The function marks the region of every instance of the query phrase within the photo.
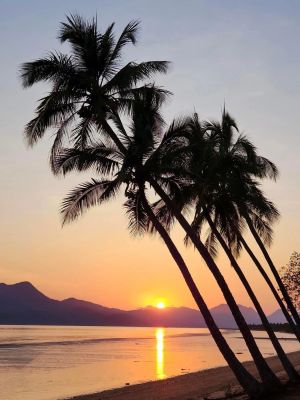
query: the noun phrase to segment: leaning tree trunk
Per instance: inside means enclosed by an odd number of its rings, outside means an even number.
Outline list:
[[[245,341],[247,345],[263,381],[268,390],[272,391],[276,391],[281,385],[279,380],[269,366],[262,355],[246,322],[229,288],[223,276],[212,258],[206,248],[188,222],[174,203],[156,181],[150,178],[148,180],[150,184],[165,203],[170,209],[186,233],[190,238],[198,251],[206,263],[216,280],[221,290]]]
[[[245,218],[250,230],[262,252],[265,258],[268,263],[273,274],[279,287],[287,306],[291,313],[297,326],[300,328],[300,318],[298,313],[287,291],[271,258],[268,253],[268,252],[256,230],[253,225],[251,220],[248,214],[246,212]]]
[[[245,240],[240,234],[239,238],[245,249],[261,274],[272,292],[280,307],[285,317],[294,333],[300,343],[300,330],[295,324],[286,307],[272,282],[270,278],[257,258]]]
[[[221,245],[231,263],[232,266],[236,272],[248,294],[256,309],[264,327],[277,353],[279,358],[291,381],[295,381],[295,382],[299,380],[299,376],[296,370],[286,355],[268,320],[258,300],[247,279],[239,265],[235,259],[230,249],[227,245],[225,241],[220,233],[216,227],[209,214],[205,207],[203,207],[205,217],[212,231]]]
[[[264,394],[263,386],[250,374],[237,358],[231,349],[220,331],[213,318],[192,277],[182,257],[168,233],[155,216],[144,195],[142,190],[142,198],[145,210],[151,222],[156,230],[160,235],[177,265],[200,311],[215,342],[221,353],[236,377],[238,381],[251,398],[256,399],[261,398]]]

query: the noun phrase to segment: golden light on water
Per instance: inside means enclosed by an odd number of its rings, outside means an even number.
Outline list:
[[[165,378],[164,367],[164,329],[162,328],[157,328],[156,331],[156,373],[157,379],[161,379]]]

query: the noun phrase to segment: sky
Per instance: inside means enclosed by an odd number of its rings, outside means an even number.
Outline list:
[[[220,118],[223,102],[238,122],[239,129],[251,138],[261,153],[276,163],[281,173],[277,183],[267,182],[262,185],[269,198],[276,203],[281,213],[281,218],[274,228],[274,242],[270,252],[278,268],[287,263],[291,253],[299,248],[300,187],[299,183],[300,115],[299,111],[300,97],[300,2],[296,0],[235,0],[188,0],[183,2],[175,0],[140,0],[34,1],[0,0],[1,51],[0,104],[0,282],[10,283],[30,281],[48,296],[58,299],[76,297],[108,306],[129,309],[154,304],[159,299],[164,299],[167,305],[196,307],[193,300],[168,252],[158,237],[132,237],[129,232],[121,198],[90,211],[76,222],[62,228],[59,210],[63,195],[87,177],[74,174],[65,178],[58,178],[51,175],[48,163],[51,138],[50,133],[34,149],[28,149],[23,136],[24,126],[33,116],[34,107],[48,88],[43,84],[23,91],[17,72],[22,62],[33,60],[55,49],[68,51],[56,40],[59,24],[69,12],[76,12],[88,18],[97,16],[100,25],[104,28],[115,20],[117,33],[132,19],[141,20],[141,28],[138,45],[127,50],[124,60],[170,60],[172,64],[169,74],[156,80],[175,94],[164,108],[165,120],[170,122],[173,118],[196,110],[202,118]],[[225,302],[207,267],[193,248],[185,248],[182,243],[183,232],[176,226],[171,235],[184,256],[201,291],[210,308]],[[268,313],[277,307],[272,297],[247,256],[243,255],[239,262]],[[217,262],[239,304],[252,305],[224,255],[220,252]],[[259,251],[247,236],[258,256]]]

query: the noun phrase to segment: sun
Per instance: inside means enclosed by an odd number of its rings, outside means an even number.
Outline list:
[[[164,309],[166,306],[164,301],[159,301],[156,303],[156,307],[159,309]]]

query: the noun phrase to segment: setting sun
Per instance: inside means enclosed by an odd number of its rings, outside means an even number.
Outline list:
[[[158,303],[157,301],[156,307],[159,309],[164,309],[166,306],[164,302],[163,301],[159,301]]]

